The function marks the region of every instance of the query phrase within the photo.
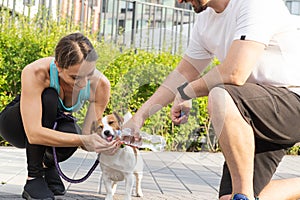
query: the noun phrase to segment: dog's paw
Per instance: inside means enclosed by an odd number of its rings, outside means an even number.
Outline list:
[[[143,197],[143,192],[142,191],[138,191],[136,195],[138,197]]]

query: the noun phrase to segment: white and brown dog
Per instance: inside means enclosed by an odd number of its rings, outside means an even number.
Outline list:
[[[138,149],[130,146],[124,145],[122,148],[118,149],[114,155],[107,155],[103,153],[101,154],[99,159],[102,172],[102,176],[103,180],[106,190],[106,196],[105,200],[112,200],[114,194],[116,190],[117,182],[125,180],[125,200],[131,200],[131,196],[134,183],[134,174],[136,178],[136,196],[141,197],[143,196],[141,185],[141,181],[143,174],[143,161],[140,154]],[[108,141],[111,141],[119,136],[121,132],[121,128],[124,121],[122,117],[115,113],[106,116],[100,120],[93,122],[91,129],[92,133],[96,133]]]

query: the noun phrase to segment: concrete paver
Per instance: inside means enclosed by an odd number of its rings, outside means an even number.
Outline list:
[[[144,176],[142,180],[142,185],[144,196],[143,198],[133,197],[133,200],[180,200],[184,199],[195,200],[211,200],[218,199],[218,191],[224,159],[221,153],[210,153],[204,152],[198,153],[176,152],[162,152],[158,153],[148,152],[141,152],[144,160]],[[27,174],[26,167],[26,163],[25,150],[12,147],[0,147],[0,199],[16,200],[20,200]],[[57,196],[56,199],[71,200],[79,200],[83,199],[88,200],[104,200],[105,196],[105,190],[101,180],[101,171],[99,165],[89,178],[83,183],[72,184],[65,181],[64,182],[68,192],[63,196]],[[83,177],[93,164],[98,155],[78,149],[76,153],[68,160],[60,164],[62,170],[68,177],[77,179]],[[300,177],[300,156],[285,156],[276,173],[273,179],[281,178],[296,177]],[[124,192],[124,182],[119,182],[114,200],[122,199]]]

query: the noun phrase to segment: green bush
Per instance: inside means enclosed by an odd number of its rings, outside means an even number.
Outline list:
[[[156,90],[161,84],[168,74],[176,67],[180,60],[181,56],[168,53],[156,53],[139,50],[140,51],[129,51],[122,54],[112,61],[103,72],[111,82],[112,90],[111,100],[106,111],[108,113],[115,111],[124,115],[128,111],[134,114],[140,107]],[[199,98],[194,100],[193,101],[193,109],[187,124],[179,126],[174,126],[171,121],[170,114],[171,105],[167,106],[157,113],[146,120],[145,124],[142,129],[144,131],[151,134],[161,135],[166,138],[168,150],[187,150],[192,149],[193,151],[201,149],[201,144],[199,143],[202,137],[204,137],[206,129],[202,127],[209,124],[206,108],[207,104],[207,98]]]
[[[0,76],[5,77],[6,82],[0,86],[1,88],[8,92],[9,95],[15,96],[20,90],[20,77],[22,69],[28,64],[39,58],[52,55],[53,51],[54,45],[57,40],[62,34],[58,27],[52,27],[54,32],[50,32],[49,27],[42,29],[36,28],[34,24],[29,24],[23,19],[19,18],[17,22],[12,23],[6,12],[2,12],[2,22],[0,25],[1,32],[0,39],[0,50],[2,62],[2,69],[0,73]]]
[[[299,143],[295,145],[287,150],[287,154],[292,155],[300,155],[300,144]]]

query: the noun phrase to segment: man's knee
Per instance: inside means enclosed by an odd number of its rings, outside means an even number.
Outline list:
[[[219,112],[225,109],[226,98],[230,97],[229,93],[223,88],[221,87],[215,87],[209,92],[208,99],[208,111],[210,115],[214,113],[214,111],[218,111]]]

